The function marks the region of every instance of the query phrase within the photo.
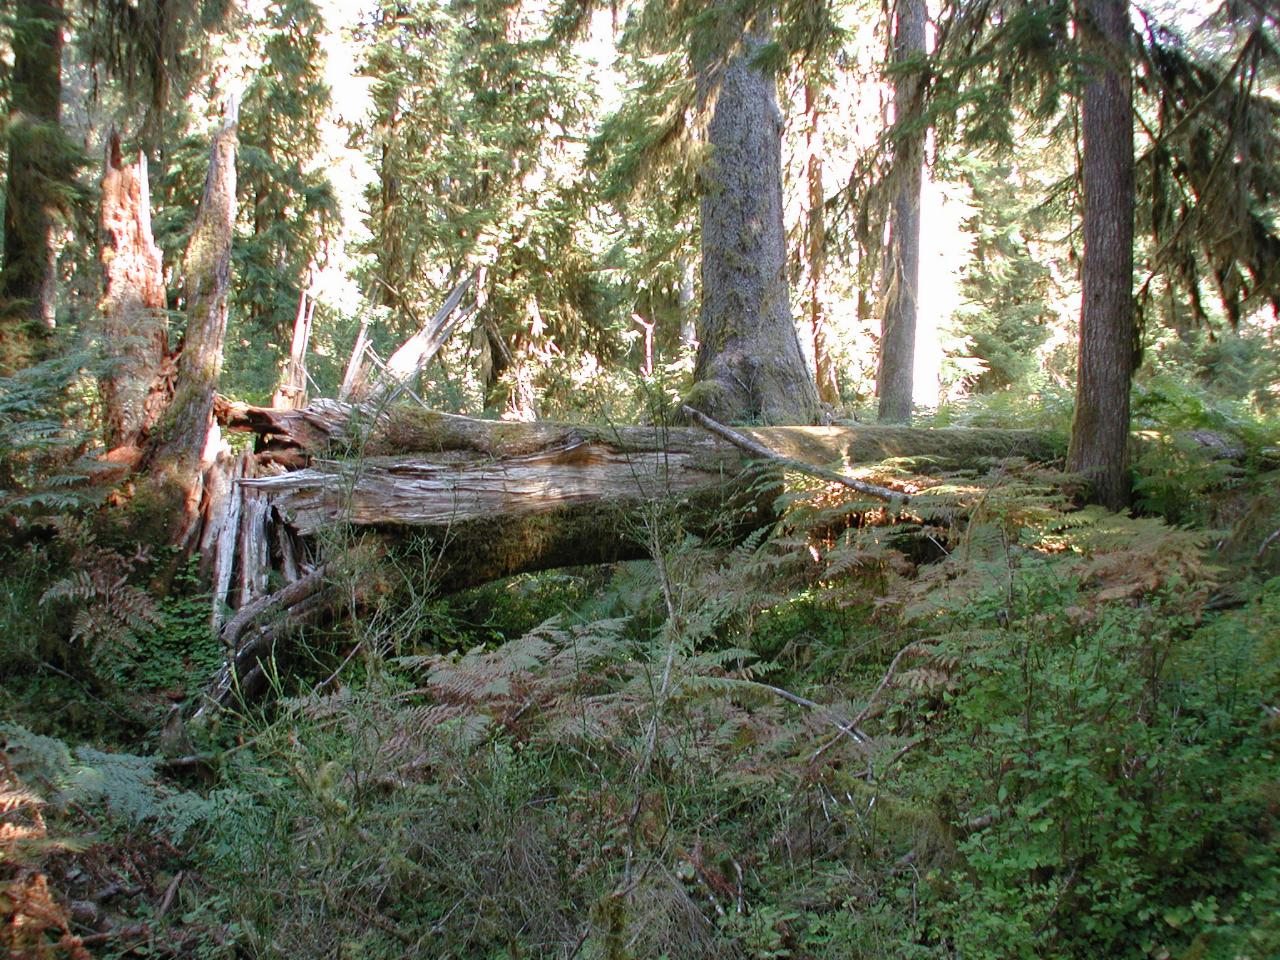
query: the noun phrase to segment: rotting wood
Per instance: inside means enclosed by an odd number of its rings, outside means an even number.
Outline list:
[[[169,399],[174,366],[169,358],[165,311],[166,295],[160,251],[152,236],[146,155],[140,152],[136,163],[125,163],[118,134],[113,129],[108,137],[101,188],[100,225],[103,239],[101,253],[105,289],[99,305],[104,343],[114,362],[102,379],[104,438],[107,449],[134,448],[140,452],[146,438]]]
[[[487,421],[402,407],[372,412],[368,407],[323,400],[300,410],[260,408],[219,399],[214,410],[223,428],[257,432],[259,454],[247,455],[234,486],[241,493],[238,526],[228,512],[222,530],[240,529],[237,566],[241,579],[240,608],[220,632],[230,658],[210,693],[210,703],[224,703],[238,690],[250,696],[267,682],[263,660],[296,625],[329,619],[351,602],[350,592],[325,581],[332,564],[308,571],[302,566],[303,544],[323,533],[351,528],[377,549],[411,549],[424,559],[430,587],[443,595],[523,572],[647,557],[646,523],[663,512],[679,516],[686,529],[710,534],[725,516],[737,516],[736,527],[756,528],[770,516],[780,469],[797,468],[842,483],[850,478],[815,465],[878,462],[891,457],[924,457],[967,464],[1018,455],[1046,461],[1061,453],[1049,440],[1028,431],[918,429],[877,426],[742,428],[729,439],[700,427],[645,427]],[[274,541],[288,585],[264,598],[255,571],[262,570]],[[225,596],[226,568],[221,565],[214,595]],[[309,464],[302,469],[284,470],[283,463]]]
[[[598,427],[543,423],[523,424],[499,423],[438,414],[375,429],[364,447],[372,454],[357,461],[314,459],[310,468],[242,482],[266,492],[273,505],[304,535],[338,523],[360,526],[444,526],[492,516],[518,516],[589,503],[677,498],[723,485],[755,459],[768,459],[819,473],[812,463],[863,463],[903,456],[930,456],[941,450],[962,448],[966,460],[1022,454],[1041,459],[1052,457],[1051,446],[1035,436],[1014,431],[964,431],[962,436],[947,436],[948,432],[874,427],[777,427],[741,432],[773,455],[766,458],[754,449],[748,454],[724,438],[688,428]],[[885,499],[906,494],[825,471],[820,474],[828,481],[868,488],[861,491]],[[388,454],[391,445],[416,453]],[[341,430],[331,422],[329,436],[341,436]],[[309,437],[314,424],[302,420]]]
[[[227,705],[238,691],[250,698],[256,693],[255,686],[266,679],[260,664],[274,652],[277,642],[299,626],[317,621],[334,613],[344,602],[342,591],[334,590],[328,580],[332,568],[322,566],[306,576],[274,593],[260,597],[241,608],[221,630],[220,637],[227,650],[227,660],[212,682],[195,714],[197,720],[211,710]]]
[[[208,528],[214,532],[212,570],[212,600],[211,623],[215,632],[220,628],[224,609],[228,602],[239,526],[239,518],[243,497],[242,493],[238,488],[237,481],[243,478],[252,465],[252,454],[245,452],[235,459],[230,471],[229,481],[230,491],[225,501],[226,505],[218,522],[209,524]]]

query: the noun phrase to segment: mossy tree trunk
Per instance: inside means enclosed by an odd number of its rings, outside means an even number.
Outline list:
[[[155,432],[155,441],[146,459],[152,485],[162,498],[157,507],[168,523],[172,543],[187,545],[199,519],[203,466],[213,424],[212,413],[221,368],[228,313],[232,244],[236,207],[236,159],[238,142],[235,118],[231,115],[214,138],[204,192],[184,258],[184,296],[187,321],[177,368],[173,397]]]
[[[782,115],[778,106],[774,78],[756,61],[767,40],[761,31],[740,28],[727,54],[703,57],[697,81],[700,108],[709,115],[708,140],[712,152],[703,174],[702,219],[702,294],[695,381],[688,404],[721,422],[813,423],[818,413],[817,394],[801,350],[791,313],[786,268],[781,155]]]
[[[8,163],[5,192],[3,261],[0,267],[0,330],[4,335],[0,353],[0,372],[19,368],[40,357],[39,343],[55,326],[54,302],[56,249],[55,226],[66,201],[66,187],[75,172],[74,150],[60,128],[61,64],[65,15],[62,0],[17,0],[13,10],[13,56],[10,86],[10,111],[7,133]]]
[[[921,118],[920,73],[903,71],[894,80],[895,123],[902,130],[895,144],[894,159],[898,186],[893,200],[890,219],[890,239],[886,268],[887,288],[882,324],[877,392],[879,399],[879,419],[888,422],[910,422],[912,407],[920,263],[920,201],[925,132]],[[894,61],[900,69],[925,53],[926,13],[924,0],[897,0],[894,43]]]
[[[1082,295],[1076,406],[1067,467],[1090,478],[1092,499],[1111,509],[1122,509],[1129,501],[1128,451],[1131,383],[1136,349],[1132,289],[1135,186],[1134,171],[1132,80],[1128,56],[1130,29],[1128,0],[1078,0],[1076,15],[1085,80],[1082,105],[1083,146],[1082,175],[1084,197]]]

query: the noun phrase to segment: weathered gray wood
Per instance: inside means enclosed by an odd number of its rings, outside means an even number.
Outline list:
[[[910,497],[903,492],[852,478],[826,467],[804,463],[778,454],[763,445],[687,406],[683,406],[680,411],[700,426],[737,447],[750,455],[760,459],[775,462],[782,466],[830,483],[835,483],[860,493],[882,500],[906,503]]]
[[[374,419],[363,409],[329,402],[299,411],[282,411],[221,402],[218,415],[227,428],[257,430],[278,452],[263,455],[312,460],[308,467],[241,482],[260,493],[294,530],[306,537],[340,525],[375,530],[396,541],[417,534],[431,538],[437,552],[434,586],[443,591],[456,590],[524,571],[613,561],[645,555],[634,534],[654,509],[682,510],[693,527],[730,503],[767,512],[771,495],[762,499],[753,492],[750,466],[759,458],[702,429],[687,427],[604,426],[486,421],[399,406]],[[966,463],[1015,455],[1048,460],[1060,453],[1051,442],[1029,431],[918,429],[878,426],[744,428],[740,433],[785,459],[833,468],[896,457],[921,456]],[[365,454],[356,461],[333,456],[350,449]]]
[[[281,380],[275,392],[272,402],[273,407],[300,408],[307,404],[307,382],[306,359],[312,327],[316,301],[305,288],[299,295],[299,303],[291,340],[290,356],[282,372]]]
[[[458,307],[474,284],[475,277],[469,275],[452,289],[439,309],[421,328],[395,351],[367,386],[360,382],[363,357],[368,345],[366,328],[362,325],[355,349],[360,355],[353,354],[343,385],[341,397],[354,398],[372,408],[385,406],[410,385],[423,370],[465,318],[466,312],[459,312]]]
[[[238,690],[253,697],[256,685],[263,681],[260,663],[272,653],[278,641],[302,624],[316,622],[341,607],[344,597],[329,584],[330,569],[322,567],[312,573],[272,594],[261,597],[241,609],[221,630],[220,637],[227,651],[227,660],[214,679],[195,715],[195,719],[230,702]]]
[[[252,455],[247,452],[237,457],[230,471],[230,490],[225,500],[225,507],[220,517],[208,523],[207,529],[214,532],[212,571],[212,601],[211,624],[215,632],[220,628],[224,609],[228,602],[240,524],[240,512],[244,494],[235,483],[244,476],[252,461]]]

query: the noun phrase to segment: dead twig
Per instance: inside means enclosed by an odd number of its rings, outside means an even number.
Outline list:
[[[185,871],[178,871],[173,878],[166,889],[159,906],[157,910],[157,919],[163,918],[172,906],[177,894],[179,888],[185,876]]]
[[[914,647],[914,643],[910,643],[901,649],[892,660],[888,669],[862,711],[845,727],[840,728],[842,732],[856,728],[868,718],[878,698],[891,681],[903,656]],[[810,760],[815,760],[839,740],[837,735],[816,750]]]

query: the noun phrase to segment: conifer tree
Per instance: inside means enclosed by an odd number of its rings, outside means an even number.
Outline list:
[[[1080,343],[1075,412],[1067,467],[1090,478],[1093,498],[1114,511],[1126,506],[1129,498],[1128,455],[1131,386],[1135,341],[1133,308],[1134,154],[1129,12],[1128,0],[1078,0],[1076,17],[1085,74],[1081,111],[1083,134],[1081,176],[1083,187],[1083,251]]]
[[[695,385],[688,404],[718,420],[731,422],[810,423],[817,416],[817,390],[805,363],[791,313],[786,264],[781,157],[782,116],[777,103],[775,80],[761,60],[771,27],[769,20],[740,20],[729,11],[720,38],[696,37],[699,108],[707,119],[707,143],[710,149],[701,203],[702,297]]]
[[[581,66],[556,34],[554,20],[540,13],[491,0],[474,3],[418,0],[384,4],[366,31],[369,53],[364,71],[373,78],[374,117],[361,136],[379,175],[369,199],[372,266],[368,274],[371,298],[387,308],[393,329],[403,334],[421,327],[460,276],[479,266],[485,268],[473,322],[487,406],[526,418],[536,414],[536,380],[550,377],[561,360],[589,349],[602,361],[615,350],[617,325],[610,325],[602,304],[603,287],[586,246],[590,230],[576,171],[574,141],[582,139],[587,94]]]
[[[82,160],[60,126],[62,86],[61,67],[65,18],[62,0],[18,0],[13,12],[11,40],[13,55],[7,139],[8,164],[5,185],[3,258],[0,264],[0,372],[23,366],[39,354],[38,344],[55,325],[55,265],[57,253],[56,226],[81,195],[74,179]]]
[[[312,0],[284,0],[269,7],[262,20],[249,26],[250,36],[263,64],[247,89],[241,109],[239,172],[240,215],[234,254],[237,287],[234,308],[238,318],[271,335],[273,344],[286,344],[307,275],[337,228],[338,208],[328,176],[316,163],[322,148],[322,123],[330,105],[330,92],[323,78],[325,59],[319,42],[325,23]]]
[[[920,201],[925,134],[921,82],[917,69],[925,52],[926,12],[924,0],[895,0],[893,40],[895,124],[898,129],[893,158],[896,189],[890,212],[890,243],[887,257],[886,284],[877,385],[880,419],[892,422],[909,422],[912,408],[918,293],[920,278]]]

